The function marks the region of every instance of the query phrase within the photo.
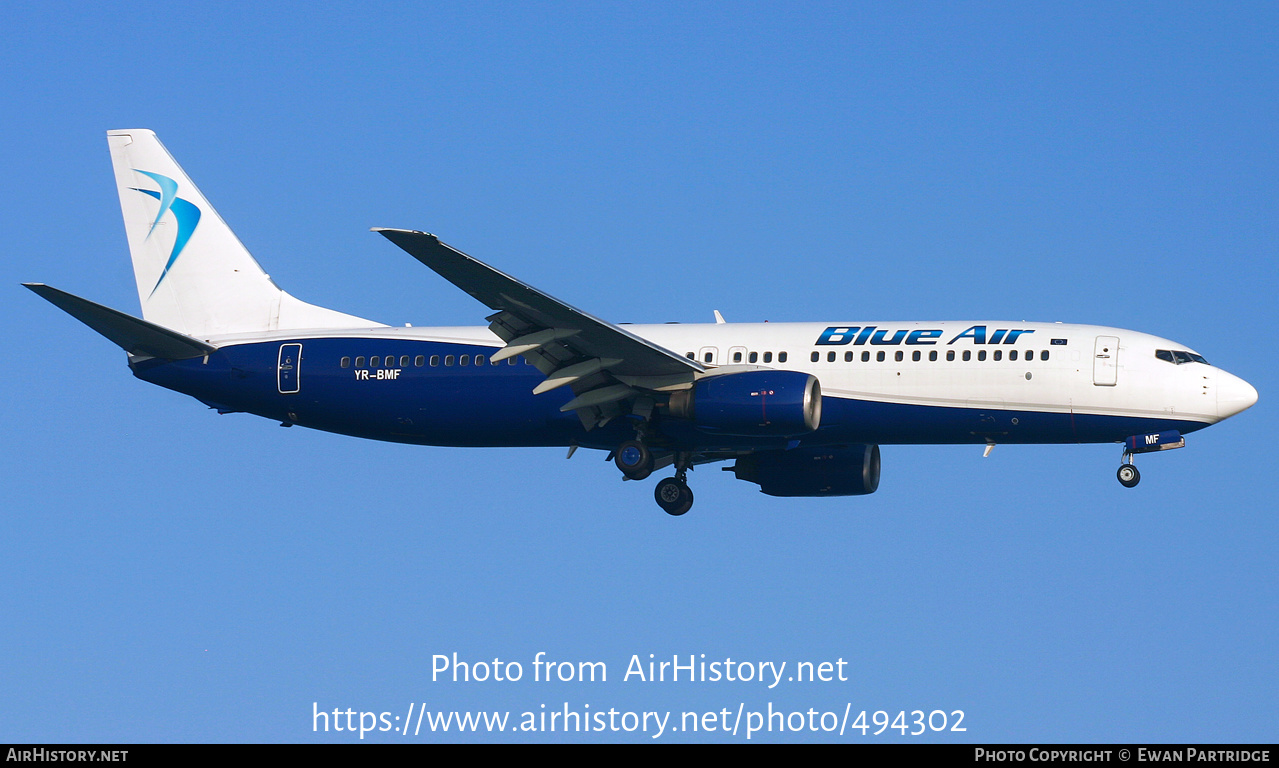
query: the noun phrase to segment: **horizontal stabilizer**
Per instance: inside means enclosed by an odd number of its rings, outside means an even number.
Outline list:
[[[215,347],[185,335],[40,283],[24,283],[25,286],[130,353],[175,360],[200,357],[216,351]]]

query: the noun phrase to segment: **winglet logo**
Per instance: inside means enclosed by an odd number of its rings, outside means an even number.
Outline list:
[[[177,197],[178,183],[171,178],[160,174],[134,169],[136,171],[154,180],[160,187],[160,191],[137,188],[132,189],[157,199],[160,203],[159,209],[147,235],[148,240],[167,211],[171,211],[177,223],[177,231],[173,247],[160,277],[150,294],[154,294],[185,247],[201,217],[201,211],[197,206],[184,199]]]

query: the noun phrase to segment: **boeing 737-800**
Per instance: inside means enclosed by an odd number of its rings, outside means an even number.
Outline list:
[[[302,302],[275,285],[150,130],[120,130],[108,137],[144,320],[40,284],[27,286],[124,349],[135,377],[189,395],[222,412],[246,412],[294,425],[378,440],[436,446],[557,446],[605,450],[625,478],[639,480],[668,465],[675,473],[657,484],[654,497],[665,512],[680,516],[693,505],[686,473],[696,465],[731,460],[730,470],[774,497],[872,494],[880,478],[880,444],[963,444],[1122,443],[1118,480],[1130,488],[1139,482],[1133,454],[1183,447],[1185,435],[1239,413],[1256,403],[1256,390],[1183,344],[1139,332],[1087,325],[991,321],[919,322],[726,323],[642,325],[621,326],[592,316],[452,248],[429,233],[399,229],[374,230],[491,309],[487,327],[392,327]]]

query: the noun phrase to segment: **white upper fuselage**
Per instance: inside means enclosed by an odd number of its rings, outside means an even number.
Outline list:
[[[818,377],[824,397],[905,405],[1176,419],[1209,425],[1251,406],[1257,392],[1243,380],[1211,365],[1193,362],[1178,364],[1157,358],[1156,350],[1191,351],[1186,345],[1136,331],[1089,325],[1000,321],[934,321],[924,322],[671,324],[623,326],[632,333],[713,369],[738,365],[801,371]],[[385,327],[226,336],[208,339],[219,346],[276,339],[335,338],[408,339],[500,348],[504,343],[484,327]]]

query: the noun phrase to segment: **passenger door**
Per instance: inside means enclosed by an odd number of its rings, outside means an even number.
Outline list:
[[[1095,343],[1094,364],[1094,384],[1098,386],[1115,386],[1117,382],[1117,368],[1119,345],[1119,338],[1111,336],[1098,336]]]
[[[302,345],[298,343],[281,344],[278,359],[277,373],[278,391],[282,394],[293,394],[300,391],[300,364]]]

